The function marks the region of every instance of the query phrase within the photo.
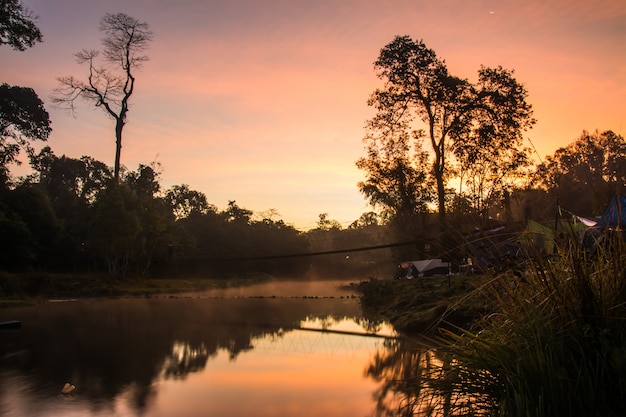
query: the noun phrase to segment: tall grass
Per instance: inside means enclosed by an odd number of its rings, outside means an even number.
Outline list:
[[[556,257],[531,259],[521,277],[506,273],[496,276],[484,289],[494,303],[493,313],[485,317],[471,330],[444,331],[437,353],[448,364],[444,374],[430,380],[430,384],[444,397],[454,391],[454,398],[463,400],[452,404],[446,415],[538,416],[626,416],[626,247],[620,238],[591,255],[574,245],[560,247]],[[481,408],[467,407],[473,398],[480,399]],[[494,401],[483,401],[487,397]]]

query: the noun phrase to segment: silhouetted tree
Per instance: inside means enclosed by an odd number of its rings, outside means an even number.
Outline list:
[[[485,218],[489,208],[501,202],[506,192],[510,192],[518,181],[527,174],[526,168],[530,165],[530,150],[523,146],[522,132],[535,122],[531,117],[530,106],[525,103],[526,91],[513,77],[513,71],[508,71],[501,68],[492,69],[483,67],[479,72],[478,99],[483,103],[477,106],[473,116],[474,121],[469,131],[460,133],[454,138],[451,148],[459,163],[458,174],[461,180],[461,185],[468,185],[468,190],[464,193],[472,204],[474,212]]]
[[[379,225],[379,215],[375,212],[367,212],[362,214],[359,218],[349,225],[349,229],[357,229],[366,227]]]
[[[134,91],[136,72],[149,57],[142,54],[148,48],[153,36],[148,24],[122,13],[105,15],[100,24],[100,29],[106,36],[102,39],[103,47],[103,55],[108,67],[97,67],[95,61],[99,54],[96,50],[83,50],[75,54],[78,64],[85,64],[89,67],[87,81],[81,81],[72,76],[68,76],[57,78],[61,86],[54,90],[53,102],[74,112],[76,100],[80,98],[92,103],[97,107],[103,108],[108,115],[115,120],[116,153],[114,168],[114,179],[119,182],[120,172],[120,160],[122,144],[122,133],[127,120],[127,114],[129,110],[129,100]]]
[[[49,269],[52,262],[56,262],[53,258],[61,229],[49,199],[39,186],[26,184],[4,192],[0,204],[0,257],[2,268],[21,270],[29,268],[38,269]]]
[[[384,88],[375,90],[368,103],[376,109],[377,113],[369,122],[370,131],[383,137],[415,130],[417,138],[427,137],[433,152],[432,173],[436,186],[439,216],[444,218],[446,210],[446,184],[451,174],[449,153],[451,145],[468,139],[473,133],[489,127],[500,136],[501,141],[516,140],[523,130],[530,127],[533,123],[531,106],[525,102],[526,90],[512,78],[512,72],[496,69],[481,68],[479,72],[479,83],[475,86],[466,80],[450,75],[444,61],[438,58],[433,50],[427,48],[422,41],[413,41],[409,36],[398,36],[382,49],[375,65],[379,78],[386,80]]]
[[[216,207],[211,207],[208,203],[205,194],[195,190],[191,190],[187,184],[180,185],[175,185],[165,193],[165,198],[171,206],[173,212],[177,219],[180,219],[188,217],[193,213],[205,214],[208,210],[216,211]]]
[[[241,224],[249,224],[251,217],[253,213],[252,211],[238,206],[235,200],[230,200],[226,209],[223,214],[225,215],[228,222],[233,222]]]
[[[141,230],[141,224],[135,208],[137,204],[136,197],[125,186],[114,184],[99,195],[95,207],[88,243],[105,262],[108,273],[113,276],[121,276],[128,273],[131,260],[135,254],[136,240]]]
[[[124,185],[128,187],[136,199],[136,204],[131,205],[131,209],[135,211],[140,225],[140,230],[135,239],[132,254],[135,265],[135,272],[143,275],[148,273],[155,258],[162,259],[168,257],[168,246],[170,242],[169,229],[174,221],[174,216],[167,201],[158,195],[160,191],[159,174],[156,163],[149,166],[140,164],[138,170],[125,174]]]
[[[336,220],[330,219],[328,213],[320,213],[317,224],[317,229],[324,231],[335,230],[341,230],[342,228],[340,223]]]
[[[45,109],[43,103],[31,88],[12,86],[3,83],[0,87],[0,179],[4,185],[8,178],[8,164],[16,162],[21,149],[24,149],[30,156],[34,152],[30,142],[35,140],[46,141],[51,131],[49,115]]]
[[[31,157],[31,165],[38,174],[38,181],[46,190],[57,211],[63,209],[55,203],[58,199],[62,199],[64,195],[68,195],[85,205],[93,205],[97,193],[104,190],[112,178],[111,168],[89,156],[82,156],[79,160],[65,156],[57,157],[50,147],[46,146],[38,154]]]
[[[553,155],[546,157],[545,161],[537,166],[533,179],[536,186],[548,191],[554,199],[558,198],[562,206],[580,215],[589,216],[601,214],[613,194],[626,192],[626,142],[622,136],[610,131],[590,133],[584,130],[580,137],[568,146],[557,149]]]
[[[42,35],[39,29],[34,22],[36,18],[29,9],[24,6],[20,0],[2,0],[0,3],[0,45],[10,45],[14,50],[23,51],[28,47],[32,47],[37,42],[42,42]]]
[[[368,156],[360,159],[356,162],[357,167],[366,172],[366,180],[358,183],[359,189],[366,197],[373,207],[379,209],[383,218],[388,222],[392,222],[398,231],[403,230],[412,237],[420,228],[418,223],[419,215],[428,211],[427,206],[432,200],[433,196],[430,189],[428,170],[428,154],[422,150],[419,132],[414,132],[412,137],[406,132],[390,131],[379,137],[369,135],[365,138]]]

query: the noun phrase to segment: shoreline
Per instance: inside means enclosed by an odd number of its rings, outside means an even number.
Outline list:
[[[107,275],[30,273],[16,274],[0,273],[0,307],[11,307],[64,300],[99,298],[141,297],[166,296],[170,295],[187,296],[213,292],[245,294],[245,288],[259,284],[289,282],[306,284],[305,287],[310,287],[313,282],[321,283],[328,282],[344,282],[346,289],[360,290],[354,279],[316,279],[318,280],[273,277],[265,274],[254,274],[247,277],[217,278],[183,277],[171,278],[153,278],[137,277],[121,279],[112,278]],[[271,297],[282,297],[280,289],[275,292],[265,290],[260,296]],[[297,297],[323,297],[329,294],[323,290],[322,295],[315,293],[302,293]]]

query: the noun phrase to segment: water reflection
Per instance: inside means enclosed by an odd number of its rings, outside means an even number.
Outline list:
[[[384,339],[350,336],[346,334],[390,330],[361,318],[357,300],[346,298],[282,298],[261,297],[244,299],[222,298],[178,298],[99,300],[41,304],[35,307],[0,310],[3,316],[21,320],[23,325],[19,332],[0,332],[0,416],[58,416],[85,415],[89,416],[250,415],[371,415],[374,405],[372,396],[377,384],[363,375],[363,369],[371,360],[372,352],[381,347]],[[66,381],[77,386],[74,396],[62,397],[60,391]]]
[[[380,383],[375,395],[377,402],[377,415],[382,416],[422,417],[477,416],[488,416],[493,408],[493,398],[489,398],[481,387],[472,385],[474,371],[451,365],[457,365],[449,355],[436,351],[422,343],[405,339],[387,339],[383,348],[379,350],[366,370],[366,374]]]

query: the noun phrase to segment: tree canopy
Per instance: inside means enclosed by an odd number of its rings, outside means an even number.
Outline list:
[[[14,86],[10,86],[5,83],[0,86],[0,172],[0,178],[6,179],[8,175],[7,165],[17,161],[17,156],[22,148],[30,155],[34,152],[30,141],[46,141],[51,133],[51,124],[48,113],[45,109],[43,103],[32,88]]]
[[[513,77],[513,72],[499,68],[480,68],[478,82],[474,85],[467,80],[450,74],[444,61],[421,41],[415,41],[407,36],[397,36],[393,41],[384,47],[374,65],[378,76],[385,81],[383,88],[376,89],[367,103],[376,109],[376,115],[368,121],[369,135],[383,141],[396,136],[402,132],[411,132],[416,140],[426,139],[432,152],[431,173],[436,189],[438,212],[443,219],[446,211],[447,182],[453,174],[452,159],[449,153],[462,159],[465,164],[480,164],[484,158],[478,158],[468,152],[476,147],[459,146],[463,143],[482,141],[481,145],[493,151],[490,156],[502,156],[493,152],[498,147],[502,152],[515,150],[522,139],[522,132],[533,125],[532,108],[526,101],[527,91]],[[512,166],[516,169],[524,163],[524,158],[514,153],[505,157],[513,160]]]
[[[24,6],[20,0],[3,0],[0,4],[0,45],[10,45],[14,50],[23,51],[28,47],[32,47],[37,42],[42,42],[42,35],[39,29],[34,22],[36,18],[29,9]]]
[[[365,139],[366,143],[368,156],[359,159],[356,163],[357,167],[365,172],[366,179],[357,184],[361,193],[365,195],[372,206],[380,211],[382,218],[397,225],[399,230],[410,235],[416,234],[421,225],[417,221],[420,214],[428,212],[428,204],[434,200],[429,181],[428,154],[421,148],[421,139],[414,136],[419,134],[415,131],[413,137],[406,132],[396,132],[387,134],[383,140],[370,135]]]
[[[532,177],[533,185],[547,191],[560,201],[563,206],[581,215],[593,216],[601,213],[608,202],[615,193],[624,193],[626,181],[626,142],[622,136],[609,131],[590,133],[584,130],[579,138],[567,146],[557,149],[553,155],[547,157],[537,168]]]

